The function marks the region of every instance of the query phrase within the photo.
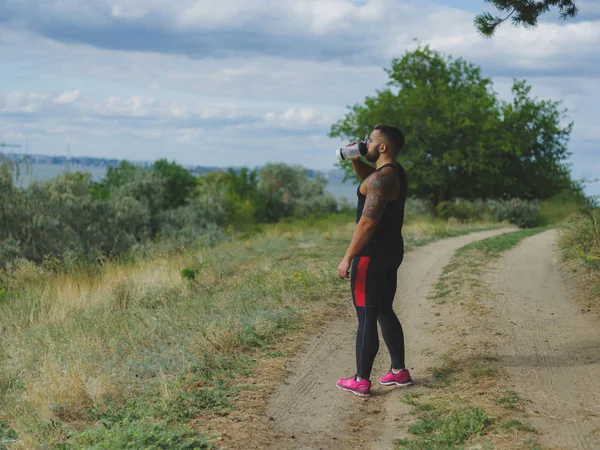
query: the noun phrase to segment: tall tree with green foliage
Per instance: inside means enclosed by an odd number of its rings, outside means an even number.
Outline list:
[[[170,163],[165,159],[160,159],[153,164],[153,172],[156,177],[164,183],[165,192],[164,205],[164,209],[176,208],[185,204],[187,199],[191,198],[197,183],[197,179],[190,171],[179,165],[174,161]]]
[[[117,167],[108,166],[105,177],[98,181],[94,181],[90,182],[90,190],[94,198],[106,200],[110,197],[110,192],[128,183],[137,176],[141,172],[145,170],[141,167],[136,166],[123,159]]]
[[[435,205],[456,198],[513,198],[534,199],[547,198],[568,187],[570,180],[565,161],[569,155],[566,145],[572,125],[562,126],[564,111],[559,111],[557,102],[539,101],[529,97],[530,89],[524,81],[515,81],[513,90],[514,100],[511,104],[500,101],[492,88],[491,80],[482,76],[480,68],[460,58],[446,57],[427,46],[420,47],[393,60],[391,68],[386,70],[390,78],[386,88],[379,90],[375,96],[367,97],[363,105],[357,104],[351,107],[346,116],[331,127],[330,136],[354,140],[370,132],[376,124],[384,123],[397,126],[405,133],[406,145],[397,158],[408,170],[412,195],[429,200]],[[349,177],[355,176],[348,162],[341,162]]]
[[[500,162],[500,173],[508,175],[502,178],[494,177],[496,187],[491,184],[490,195],[502,190],[505,197],[517,197],[529,199],[547,199],[567,189],[578,189],[571,179],[569,168],[565,162],[570,155],[568,148],[568,140],[573,127],[573,123],[562,125],[562,120],[566,115],[566,110],[560,109],[560,102],[530,98],[531,87],[523,81],[515,81],[512,90],[514,100],[502,104],[502,139],[513,151],[506,152]]]
[[[558,9],[561,19],[573,18],[577,15],[578,11],[575,0],[484,0],[488,3],[492,4],[500,13],[500,15],[494,15],[490,13],[481,13],[476,15],[474,21],[476,28],[483,37],[492,37],[495,32],[500,25],[510,18],[514,26],[536,27],[539,17],[554,8]]]

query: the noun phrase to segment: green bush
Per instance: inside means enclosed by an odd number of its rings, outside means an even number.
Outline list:
[[[89,173],[66,173],[44,183],[33,183],[24,188],[14,186],[13,175],[17,168],[12,161],[5,161],[0,158],[0,269],[21,258],[45,265],[52,270],[61,270],[94,264],[102,258],[113,257],[131,259],[148,252],[155,246],[167,251],[193,245],[213,245],[232,231],[250,234],[259,228],[258,224],[277,221],[289,217],[321,216],[340,210],[335,198],[323,190],[327,181],[318,176],[309,177],[307,171],[301,167],[282,164],[270,164],[259,170],[249,169],[218,171],[196,177],[180,166],[162,159],[150,168],[138,167],[124,161],[117,167],[108,169],[106,177],[98,182],[93,182]]]
[[[540,201],[528,201],[517,199],[512,199],[505,201],[488,200],[488,206],[496,221],[500,222],[507,221],[516,225],[522,228],[532,228],[540,225],[541,220],[540,211]]]
[[[435,209],[438,217],[444,220],[452,218],[459,220],[460,222],[477,221],[482,221],[490,218],[491,213],[487,204],[485,201],[479,200],[472,201],[461,199],[456,199],[452,201],[444,201],[439,203]]]
[[[540,203],[540,218],[541,224],[545,225],[556,224],[566,219],[573,214],[576,214],[584,211],[589,201],[587,198],[578,191],[566,190],[551,198]]]
[[[442,201],[436,206],[436,210],[439,218],[446,220],[454,218],[462,222],[465,222],[474,217],[474,211],[470,203],[465,201],[456,200],[452,202],[448,201]]]
[[[431,216],[434,209],[430,201],[425,200],[411,197],[406,200],[405,208],[405,212],[407,215],[422,216]]]
[[[526,201],[518,199],[504,200],[476,200],[472,201],[461,199],[457,199],[450,201],[444,201],[439,203],[435,208],[435,212],[440,219],[447,220],[452,218],[461,222],[493,220],[499,222],[507,221],[516,225],[522,228],[531,228],[540,225],[542,221],[540,213],[540,202],[536,201]]]

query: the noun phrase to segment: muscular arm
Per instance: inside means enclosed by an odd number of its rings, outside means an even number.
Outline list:
[[[366,183],[367,190],[366,199],[361,218],[357,224],[353,234],[352,239],[344,258],[350,260],[356,256],[364,247],[368,242],[372,235],[384,212],[389,197],[390,197],[395,186],[394,176],[387,171],[382,171],[374,174]]]
[[[352,161],[353,168],[355,172],[361,180],[365,179],[375,171],[375,168],[370,166],[358,158],[354,158]]]

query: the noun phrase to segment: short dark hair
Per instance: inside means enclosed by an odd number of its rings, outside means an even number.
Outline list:
[[[386,136],[387,139],[390,143],[391,146],[395,151],[397,155],[404,145],[404,136],[402,132],[399,128],[389,125],[381,125],[376,125],[373,129],[379,131]]]

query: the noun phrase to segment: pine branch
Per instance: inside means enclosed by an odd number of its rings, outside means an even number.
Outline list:
[[[526,28],[536,27],[540,16],[554,7],[558,7],[560,18],[564,20],[575,17],[578,12],[575,2],[577,0],[542,0],[536,2],[532,0],[486,0],[487,3],[491,3],[495,8],[501,12],[505,12],[512,8],[512,11],[504,18],[488,13],[481,13],[476,15],[474,22],[476,28],[482,37],[487,38],[491,38],[499,26],[508,19],[512,17],[512,22],[514,26],[522,26]]]

